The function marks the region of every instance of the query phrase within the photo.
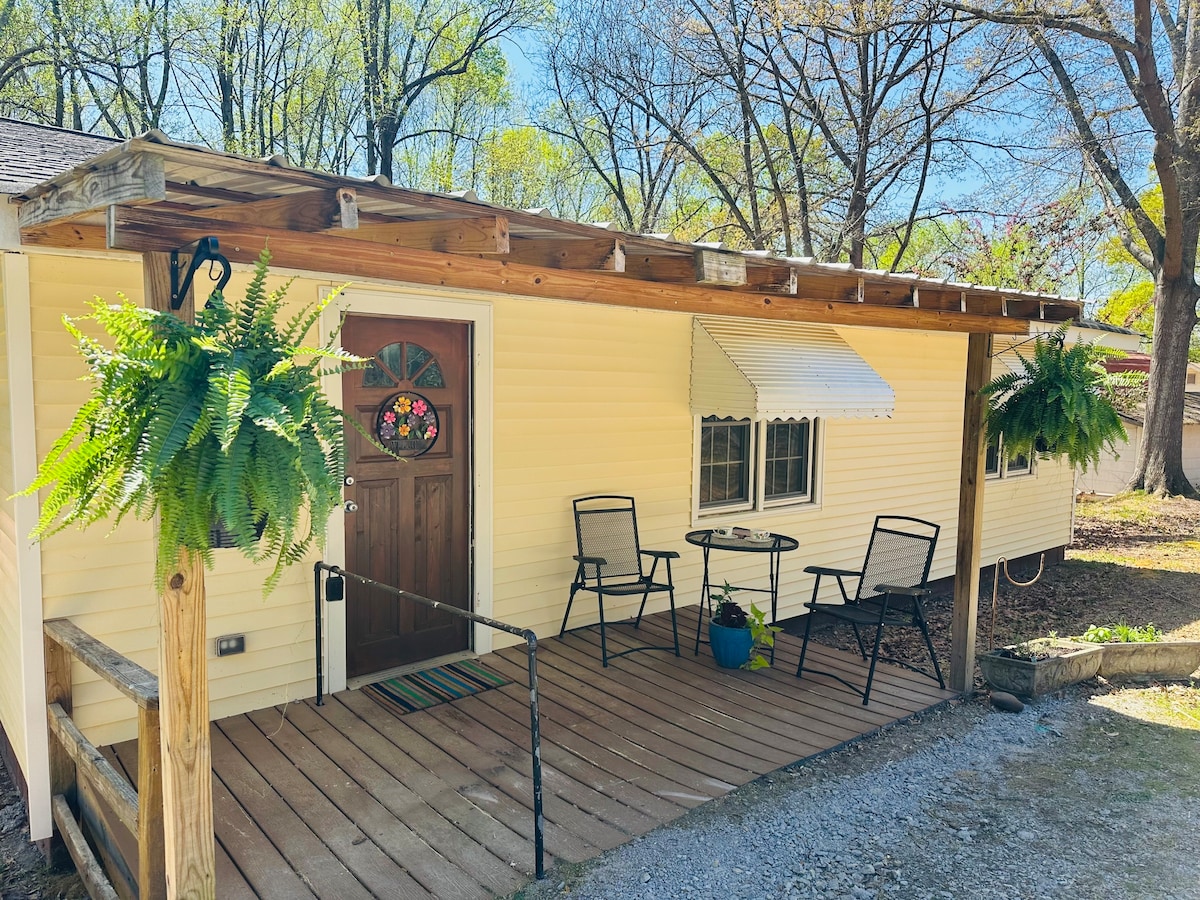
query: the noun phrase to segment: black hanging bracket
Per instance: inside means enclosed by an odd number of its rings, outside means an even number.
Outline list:
[[[170,258],[171,286],[170,306],[172,310],[179,310],[192,284],[196,272],[205,262],[209,263],[208,277],[215,285],[209,295],[222,290],[230,280],[232,272],[230,263],[219,251],[219,244],[216,236],[206,236],[178,250],[171,251]],[[179,258],[181,254],[191,255],[191,261],[181,279]],[[219,265],[221,274],[213,275]]]

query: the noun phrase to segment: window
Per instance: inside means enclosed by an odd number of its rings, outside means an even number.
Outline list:
[[[1032,461],[1029,457],[1022,454],[1009,458],[1003,447],[1003,434],[998,439],[990,440],[987,445],[985,460],[985,476],[989,478],[1002,478],[1033,474],[1033,466]]]
[[[808,502],[813,500],[814,456],[816,421],[805,419],[764,422],[709,416],[701,419],[698,491],[700,511],[708,513],[723,511],[758,509]]]
[[[746,504],[749,499],[749,488],[751,425],[749,421],[718,420],[706,418],[701,437],[700,494],[702,508]]]

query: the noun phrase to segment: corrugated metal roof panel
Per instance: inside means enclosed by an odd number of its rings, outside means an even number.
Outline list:
[[[759,419],[819,417],[891,417],[895,403],[894,390],[829,326],[698,317],[694,320],[691,401],[693,414]]]

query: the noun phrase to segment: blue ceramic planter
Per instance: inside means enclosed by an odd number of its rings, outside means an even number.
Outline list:
[[[715,660],[720,667],[735,669],[739,668],[748,661],[753,644],[751,632],[748,627],[734,628],[719,625],[710,620],[709,627],[709,642]]]

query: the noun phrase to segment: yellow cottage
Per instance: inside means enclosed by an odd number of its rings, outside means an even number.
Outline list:
[[[942,525],[931,576],[957,579],[951,688],[969,688],[980,561],[1060,553],[1071,537],[1073,473],[1056,462],[1005,459],[981,446],[976,389],[989,373],[989,334],[1013,340],[1080,315],[1078,302],[698,245],[557,220],[542,211],[499,209],[472,197],[423,193],[178,144],[155,132],[123,143],[4,119],[0,124],[3,258],[0,276],[0,719],[5,757],[28,797],[32,840],[51,837],[52,740],[47,733],[47,670],[62,670],[61,645],[44,640],[44,621],[64,620],[151,673],[158,671],[164,607],[153,587],[152,524],[127,521],[117,530],[67,531],[37,546],[26,538],[38,516],[37,498],[13,498],[88,393],[82,367],[60,317],[82,313],[92,296],[162,305],[199,238],[215,235],[239,285],[265,242],[273,251],[273,277],[296,277],[289,296],[300,303],[349,281],[342,304],[321,323],[327,334],[344,314],[343,344],[374,361],[370,368],[327,379],[330,398],[413,457],[397,464],[350,434],[345,508],[328,523],[325,562],[547,637],[557,635],[575,568],[574,498],[599,494],[635,496],[642,546],[677,551],[673,577],[681,609],[701,598],[702,553],[684,540],[691,531],[737,526],[795,537],[797,548],[779,561],[778,619],[800,615],[813,587],[806,565],[857,566],[876,514],[910,515]],[[512,634],[350,590],[346,602],[314,600],[324,625],[323,646],[316,645],[312,566],[295,566],[266,598],[260,571],[232,551],[217,551],[200,628],[211,720],[250,714],[313,698],[318,659],[327,691],[337,692],[433,662],[481,656],[519,642]],[[90,745],[117,745],[138,736],[138,706],[78,658],[65,669],[70,717]],[[548,847],[558,859],[614,843],[605,828],[638,832],[613,813],[591,831],[548,806]],[[217,874],[255,894],[242,840],[221,836],[236,778],[218,770]],[[761,584],[764,561],[749,553],[723,555],[718,579]],[[406,864],[421,889],[435,895],[473,895],[464,885]],[[384,412],[421,413],[425,436],[397,436]],[[504,890],[510,882],[460,863],[477,889]],[[693,804],[687,791],[662,787],[639,815],[661,803]],[[790,672],[775,671],[775,707],[787,709]],[[596,603],[579,600],[570,625],[595,622]],[[681,613],[682,661],[693,666],[688,615]],[[172,844],[168,799],[167,881],[182,852]],[[339,862],[373,891],[349,848]],[[209,270],[204,264],[194,278],[195,297],[202,302]],[[612,619],[635,611],[637,597],[607,611]],[[241,799],[248,819],[270,818]],[[116,883],[137,881],[134,862]],[[230,725],[216,738],[236,745]]]

